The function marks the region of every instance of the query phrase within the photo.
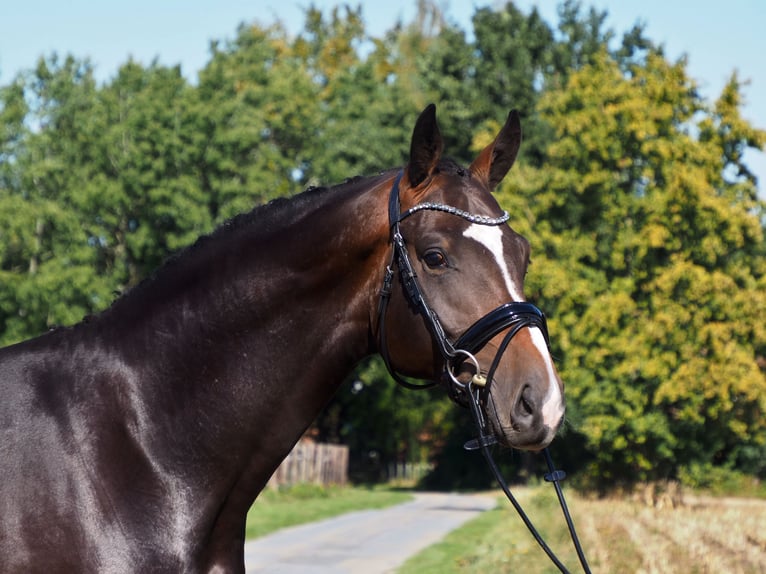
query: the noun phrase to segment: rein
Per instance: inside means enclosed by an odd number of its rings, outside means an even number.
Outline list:
[[[401,170],[393,183],[389,199],[389,219],[392,247],[391,259],[386,268],[378,309],[379,321],[380,353],[390,374],[398,384],[409,389],[433,388],[438,382],[413,383],[406,380],[393,369],[386,343],[386,316],[396,267],[408,301],[415,311],[422,316],[445,362],[444,373],[451,383],[447,386],[451,398],[463,406],[467,403],[478,432],[478,437],[467,442],[464,449],[481,451],[494,477],[538,544],[562,573],[569,572],[545,542],[510,490],[488,448],[498,441],[490,431],[481,409],[481,396],[493,376],[501,358],[514,336],[524,327],[539,327],[549,347],[549,338],[545,316],[535,305],[527,302],[509,302],[486,314],[465,331],[454,343],[447,337],[436,313],[427,303],[408,254],[400,228],[400,222],[417,212],[428,210],[443,212],[460,217],[474,224],[495,226],[504,224],[510,219],[507,212],[496,218],[473,214],[449,205],[427,202],[419,204],[402,213],[399,196],[399,184],[404,174]],[[567,476],[564,471],[556,470],[547,447],[543,452],[550,472],[543,477],[553,484],[583,571],[590,574],[590,570],[559,483]],[[490,340],[507,329],[508,330],[488,371],[484,375],[475,356]],[[468,383],[460,382],[454,372],[467,360],[475,366],[475,373]]]

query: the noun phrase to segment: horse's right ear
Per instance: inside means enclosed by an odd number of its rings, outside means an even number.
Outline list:
[[[406,170],[410,187],[417,187],[431,175],[439,161],[443,148],[443,141],[437,124],[434,104],[429,104],[420,115],[417,120],[412,136],[409,161]]]

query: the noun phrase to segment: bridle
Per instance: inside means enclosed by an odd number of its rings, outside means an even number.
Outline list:
[[[399,224],[411,215],[423,211],[437,211],[460,217],[472,223],[493,226],[504,225],[510,218],[506,211],[499,217],[478,215],[444,204],[423,202],[401,213],[399,187],[403,174],[401,170],[394,181],[389,197],[389,223],[392,247],[391,259],[386,268],[380,295],[378,314],[378,332],[380,352],[388,371],[397,383],[409,389],[422,389],[434,387],[440,382],[412,383],[400,375],[392,365],[386,341],[386,317],[396,267],[408,302],[415,312],[422,316],[444,362],[443,380],[452,399],[463,406],[469,406],[479,436],[465,444],[466,450],[481,450],[496,479],[537,542],[561,572],[569,572],[546,544],[509,489],[490,453],[489,447],[498,441],[490,430],[482,411],[482,400],[504,353],[514,336],[525,327],[539,327],[549,347],[549,338],[545,316],[535,305],[527,302],[508,302],[491,311],[479,319],[454,341],[448,337],[435,311],[429,306],[418,281]],[[559,484],[567,476],[563,471],[555,469],[547,448],[543,450],[550,472],[544,476],[547,481],[553,483],[581,564],[586,573],[590,572]],[[483,371],[475,355],[493,338],[503,332],[507,331],[488,370]],[[455,373],[467,361],[473,365],[474,373],[468,382],[461,382]]]
[[[452,206],[430,202],[418,204],[402,213],[399,196],[399,185],[404,172],[400,172],[394,181],[389,198],[389,222],[393,249],[390,262],[386,268],[383,285],[380,291],[379,322],[380,351],[388,370],[396,382],[409,389],[429,388],[438,385],[438,381],[423,383],[411,383],[397,373],[391,362],[386,343],[386,314],[396,269],[397,267],[406,298],[413,309],[424,318],[427,327],[444,361],[444,376],[453,399],[459,400],[467,392],[467,384],[458,380],[455,371],[468,360],[476,370],[471,380],[472,385],[483,387],[490,381],[504,351],[512,338],[523,327],[539,327],[548,343],[547,323],[543,314],[534,304],[526,302],[508,302],[491,311],[477,321],[453,342],[448,338],[436,312],[429,306],[418,281],[401,232],[400,223],[415,213],[428,210],[447,213],[481,225],[496,226],[504,224],[510,219],[507,212],[496,218],[473,214]],[[483,373],[474,355],[491,339],[506,329],[510,329],[502,343],[489,369]]]

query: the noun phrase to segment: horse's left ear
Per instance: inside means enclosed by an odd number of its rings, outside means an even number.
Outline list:
[[[470,166],[470,170],[473,175],[484,181],[490,190],[494,190],[513,165],[520,147],[522,136],[519,114],[516,110],[512,110],[509,114],[505,124],[492,143],[482,150]]]

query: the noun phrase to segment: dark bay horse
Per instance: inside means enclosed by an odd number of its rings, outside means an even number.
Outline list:
[[[0,350],[0,573],[242,572],[246,512],[275,469],[361,358],[383,351],[392,372],[446,383],[458,391],[469,382],[483,385],[482,404],[493,433],[507,446],[540,450],[552,440],[564,413],[563,387],[551,360],[541,313],[524,301],[523,281],[529,258],[529,244],[510,228],[491,192],[512,166],[522,138],[518,115],[513,111],[494,141],[465,169],[444,157],[433,105],[416,120],[407,166],[268,204],[231,221],[168,261],[150,278],[88,321]],[[519,305],[532,318],[510,341],[504,316],[509,305]]]

